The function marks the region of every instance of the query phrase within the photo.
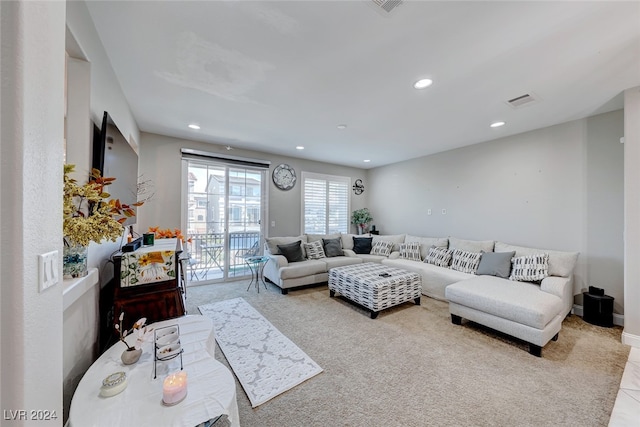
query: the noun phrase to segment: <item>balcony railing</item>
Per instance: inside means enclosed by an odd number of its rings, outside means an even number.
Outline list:
[[[190,281],[203,281],[223,278],[225,269],[228,277],[239,277],[251,275],[250,269],[245,262],[245,256],[258,255],[260,252],[260,232],[231,232],[227,243],[224,233],[192,233],[187,236],[191,240],[186,245],[189,256],[189,267],[188,276]]]

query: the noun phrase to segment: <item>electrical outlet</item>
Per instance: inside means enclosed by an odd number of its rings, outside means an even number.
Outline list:
[[[58,283],[59,279],[58,256],[59,252],[56,250],[38,256],[39,272],[39,288],[40,292]]]
[[[443,208],[442,211],[442,215],[446,215],[447,211],[447,210]]]
[[[431,215],[432,214],[432,210],[430,209],[427,210],[427,215]]]
[[[271,221],[271,227],[275,227],[276,225],[275,219],[274,221]]]

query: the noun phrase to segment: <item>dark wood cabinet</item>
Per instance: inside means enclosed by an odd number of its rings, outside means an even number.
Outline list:
[[[178,239],[158,239],[152,247],[144,247],[126,254],[119,253],[114,256],[114,282],[113,315],[116,322],[121,313],[124,313],[123,328],[130,329],[134,322],[143,317],[147,317],[147,324],[159,321],[183,316],[186,312],[185,308],[183,275],[181,270],[180,255],[182,251],[182,242]],[[146,262],[146,255],[152,255],[162,252],[166,255],[169,251],[174,253],[170,256],[174,269],[170,272],[171,276],[165,280],[160,280],[147,283],[143,280],[129,279],[129,282],[123,278],[121,272],[124,257],[134,254],[133,260],[140,256],[141,262]],[[175,249],[173,245],[170,241],[175,241]],[[132,280],[136,284],[130,284]]]

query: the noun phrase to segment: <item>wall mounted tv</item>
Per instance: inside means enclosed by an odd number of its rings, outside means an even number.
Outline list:
[[[138,156],[112,120],[105,110],[100,128],[94,124],[92,167],[101,171],[102,176],[117,178],[114,182],[105,189],[111,194],[111,198],[118,199],[123,203],[131,205],[133,210],[138,209],[132,204],[137,202],[138,170]],[[136,224],[136,216],[127,219],[124,225]]]

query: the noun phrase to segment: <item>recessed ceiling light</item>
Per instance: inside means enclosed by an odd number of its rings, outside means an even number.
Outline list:
[[[187,126],[191,129],[198,130],[200,129],[200,126],[196,124],[192,124],[194,123],[190,124]]]
[[[296,146],[296,149],[299,150],[304,150],[305,147],[303,146]]]
[[[343,130],[347,128],[347,125],[345,124],[341,124],[337,126],[338,129]]]
[[[370,159],[366,159],[362,161],[366,163],[368,163],[372,161]]]
[[[499,121],[491,123],[490,127],[494,128],[503,126],[506,123],[503,121]]]
[[[424,78],[426,79],[421,79],[415,82],[413,86],[417,89],[422,89],[428,87],[432,85],[433,81],[430,79]]]

